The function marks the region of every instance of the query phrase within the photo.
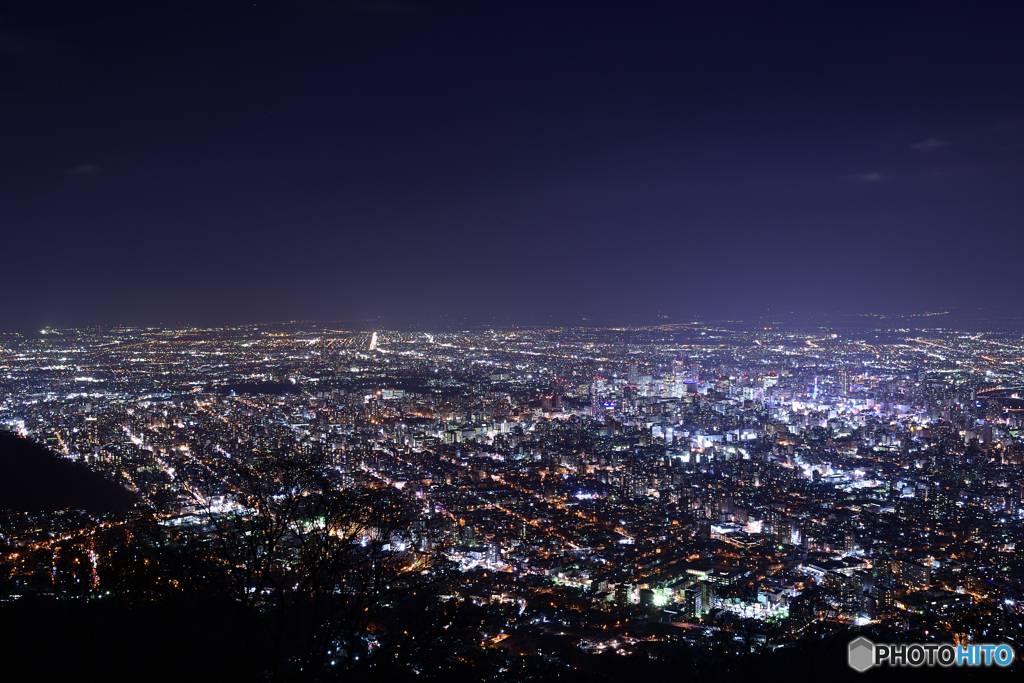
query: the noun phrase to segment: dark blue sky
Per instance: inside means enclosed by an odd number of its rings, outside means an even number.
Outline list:
[[[0,12],[0,235],[3,245],[3,330],[105,323],[226,323],[381,316],[392,322],[460,319],[512,321],[751,315],[774,310],[907,312],[955,306],[1021,310],[1024,200],[1024,6],[1020,3],[864,3],[340,2],[58,3],[6,2]]]

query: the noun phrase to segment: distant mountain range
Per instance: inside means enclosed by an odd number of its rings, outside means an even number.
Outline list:
[[[57,456],[41,445],[11,433],[0,431],[0,510],[31,512],[53,511],[67,509],[82,509],[93,513],[114,512],[128,509],[135,501],[135,495],[82,465]]]

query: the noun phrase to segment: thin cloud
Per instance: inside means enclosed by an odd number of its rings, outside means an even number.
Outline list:
[[[883,181],[888,179],[888,176],[878,172],[865,172],[867,173],[855,174],[851,174],[843,177],[846,179],[869,183],[873,183]]]
[[[928,153],[937,150],[950,144],[950,142],[936,138],[929,138],[910,146],[916,151]]]
[[[102,168],[96,164],[83,164],[70,169],[68,172],[73,175],[86,176],[95,175],[102,172]]]
[[[996,132],[1015,132],[1024,129],[1024,120],[1014,120],[1000,123],[993,126],[992,130]]]

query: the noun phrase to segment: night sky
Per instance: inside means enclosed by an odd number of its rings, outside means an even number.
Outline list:
[[[914,312],[954,307],[993,307],[1020,312],[1024,298],[1024,3],[706,2],[416,2],[366,1],[60,3],[7,1],[0,6],[0,243],[3,249],[1,331],[96,324],[227,324],[305,319],[376,319],[388,324],[525,323],[760,315],[767,311]]]

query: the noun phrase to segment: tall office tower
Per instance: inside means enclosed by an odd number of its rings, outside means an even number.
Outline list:
[[[680,383],[695,383],[699,382],[699,378],[700,366],[695,362],[687,363],[686,359],[679,359],[672,362],[673,375],[676,381]]]

